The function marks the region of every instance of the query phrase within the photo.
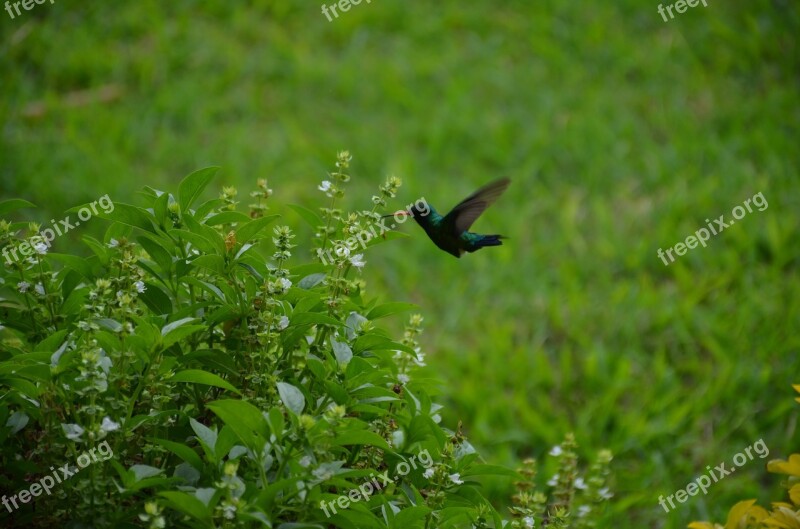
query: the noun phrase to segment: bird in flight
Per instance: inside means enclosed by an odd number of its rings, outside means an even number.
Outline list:
[[[501,178],[490,183],[479,189],[456,205],[450,212],[443,216],[425,202],[421,206],[419,201],[407,209],[396,212],[394,216],[404,215],[412,217],[424,230],[437,247],[458,258],[465,252],[471,253],[485,247],[501,245],[503,236],[497,234],[485,235],[468,231],[471,226],[483,212],[504,193],[510,183],[510,178]]]

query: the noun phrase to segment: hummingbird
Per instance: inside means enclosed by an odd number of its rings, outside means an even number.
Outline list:
[[[459,259],[464,252],[472,253],[484,247],[502,245],[501,240],[503,236],[498,234],[484,235],[468,231],[471,226],[483,212],[504,193],[510,183],[510,178],[501,178],[482,187],[460,202],[449,212],[443,216],[425,202],[421,206],[419,201],[405,210],[401,210],[390,216],[410,216],[421,226],[437,247]]]

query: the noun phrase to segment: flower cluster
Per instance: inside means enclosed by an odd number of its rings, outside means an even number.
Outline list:
[[[262,178],[257,180],[257,190],[252,191],[249,196],[252,198],[256,198],[257,202],[249,205],[251,218],[258,218],[263,217],[264,213],[268,208],[264,202],[272,195],[273,191],[272,189],[268,188],[267,180]]]
[[[567,434],[562,444],[552,447],[548,454],[558,460],[558,470],[547,483],[551,490],[549,495],[535,489],[535,479],[537,472],[537,462],[533,459],[526,459],[518,472],[524,478],[514,484],[518,491],[512,498],[513,506],[509,508],[513,518],[511,527],[515,529],[527,529],[535,527],[538,520],[544,526],[556,528],[572,528],[585,529],[597,527],[598,516],[602,515],[602,507],[612,496],[607,485],[610,463],[612,459],[611,451],[601,450],[585,475],[581,475],[578,470],[577,446],[573,434]]]

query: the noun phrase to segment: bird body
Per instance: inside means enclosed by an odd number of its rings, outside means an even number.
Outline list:
[[[425,211],[417,203],[404,213],[412,217],[424,230],[437,247],[458,258],[466,252],[471,253],[485,247],[502,245],[501,240],[503,236],[497,234],[485,235],[468,231],[477,218],[505,191],[510,183],[509,178],[504,178],[495,181],[481,188],[455,206],[450,212],[443,216],[436,211],[433,207],[426,204]]]

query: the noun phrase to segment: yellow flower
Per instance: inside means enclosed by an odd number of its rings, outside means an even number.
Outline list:
[[[767,469],[769,472],[785,474],[800,477],[800,454],[791,454],[788,461],[780,460],[772,460],[768,462]]]
[[[756,500],[745,500],[736,504],[730,509],[727,521],[724,527],[718,524],[714,524],[709,522],[693,522],[688,525],[689,529],[743,529],[752,526],[753,521],[757,523],[767,518],[769,514],[766,510],[759,506],[755,505]]]
[[[800,529],[800,515],[791,509],[783,506],[775,507],[771,516],[763,521],[765,526],[783,529]]]
[[[800,484],[794,484],[789,491],[789,495],[792,502],[796,505],[800,505]]]

